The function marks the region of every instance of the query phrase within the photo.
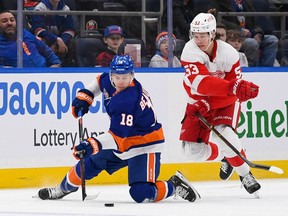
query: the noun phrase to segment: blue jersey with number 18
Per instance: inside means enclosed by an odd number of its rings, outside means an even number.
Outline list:
[[[117,93],[115,88],[111,83],[109,73],[103,73],[98,78],[100,89],[104,96],[104,105],[110,118],[110,125],[109,132],[113,137],[118,147],[117,153],[120,155],[125,153],[125,158],[128,158],[145,153],[157,152],[161,152],[163,148],[164,136],[161,124],[157,122],[157,120],[153,105],[149,94],[135,78],[133,80],[129,87],[121,92]]]

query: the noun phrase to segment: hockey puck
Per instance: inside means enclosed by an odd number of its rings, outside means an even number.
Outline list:
[[[105,205],[104,203],[105,207],[114,207],[114,203],[105,203]]]

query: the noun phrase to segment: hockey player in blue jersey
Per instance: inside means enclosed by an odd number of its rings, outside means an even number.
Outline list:
[[[134,77],[134,66],[130,56],[126,55],[114,56],[110,68],[110,72],[101,74],[91,83],[86,88],[79,91],[72,103],[72,113],[77,119],[79,110],[86,114],[95,97],[103,93],[105,101],[104,105],[110,118],[110,125],[108,133],[100,135],[96,138],[89,138],[74,148],[74,156],[79,159],[79,151],[85,151],[84,155],[85,159],[85,179],[88,180],[97,176],[101,171],[106,170],[110,175],[122,168],[128,166],[128,180],[130,188],[129,192],[133,200],[138,203],[145,202],[155,202],[160,201],[175,194],[175,193],[184,199],[193,202],[200,197],[196,190],[192,187],[182,174],[178,172],[167,181],[158,180],[160,169],[160,158],[164,143],[164,136],[161,124],[157,121],[152,102],[148,92],[142,86]],[[65,176],[60,185],[53,188],[45,188],[40,190],[38,194],[41,199],[59,199],[72,192],[75,192],[81,184],[80,171],[80,162],[71,168]]]

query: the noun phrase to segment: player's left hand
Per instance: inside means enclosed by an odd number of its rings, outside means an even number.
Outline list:
[[[78,145],[74,147],[73,157],[74,156],[78,161],[80,158],[82,153],[83,157],[85,157],[96,154],[102,149],[102,146],[100,142],[96,139],[92,137],[85,140]]]
[[[196,113],[197,111],[200,115],[205,116],[210,110],[210,106],[208,102],[205,100],[203,99],[198,101],[193,104],[188,104],[187,109],[186,107],[186,112],[188,116],[192,117],[196,117]]]
[[[246,101],[253,98],[257,97],[257,96],[259,92],[259,86],[251,82],[244,80],[239,79],[235,79],[230,81],[229,93],[227,94],[232,95],[236,95],[239,99],[241,101]]]
[[[73,100],[72,105],[72,115],[76,118],[78,118],[78,114],[80,110],[82,111],[82,115],[86,114],[88,112],[89,108],[93,101],[94,97],[93,93],[87,89],[80,89],[77,94],[75,99]]]

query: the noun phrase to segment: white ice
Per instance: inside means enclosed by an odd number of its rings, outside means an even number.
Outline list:
[[[84,202],[81,199],[81,190],[67,196],[60,200],[40,200],[31,197],[37,193],[39,188],[25,189],[4,189],[0,190],[0,215],[15,216],[41,215],[48,216],[63,216],[67,215],[76,216],[80,215],[87,216],[149,216],[153,215],[162,216],[223,216],[288,216],[288,179],[260,179],[261,186],[260,193],[260,199],[256,199],[254,196],[247,193],[244,188],[241,188],[240,181],[195,182],[191,182],[201,195],[201,199],[193,203],[187,202],[179,197],[178,199],[170,198],[158,203],[146,203],[138,204],[133,202],[129,195],[128,186],[124,185],[96,186],[92,186],[88,185],[86,189],[88,197]],[[114,207],[105,207],[104,203],[114,203]],[[94,200],[93,198],[99,193],[98,197]]]

